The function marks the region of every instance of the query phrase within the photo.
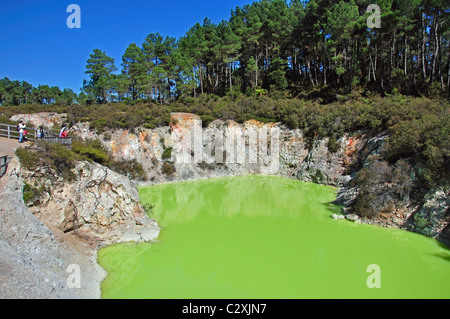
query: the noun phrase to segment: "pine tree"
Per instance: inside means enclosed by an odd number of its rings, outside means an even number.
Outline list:
[[[108,100],[108,92],[111,87],[111,79],[110,75],[116,70],[114,63],[114,59],[108,56],[107,56],[105,52],[95,48],[87,61],[86,69],[87,69],[86,73],[90,74],[91,80],[91,84],[93,88],[94,94],[96,98],[99,103],[106,103]]]

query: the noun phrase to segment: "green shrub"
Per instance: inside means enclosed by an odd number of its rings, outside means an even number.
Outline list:
[[[141,205],[142,205],[145,212],[147,216],[151,217],[152,214],[153,216],[153,211],[154,205],[149,203],[141,203]]]
[[[340,147],[340,144],[339,144],[335,135],[333,135],[333,136],[329,138],[329,140],[327,144],[328,149],[331,153],[335,153],[339,151]]]
[[[71,181],[75,179],[75,175],[72,171],[76,164],[76,162],[80,160],[80,157],[65,146],[58,143],[44,143],[40,148],[44,156],[42,158],[44,162],[48,165],[52,166],[60,175],[64,180]]]
[[[20,163],[26,168],[30,170],[34,170],[37,166],[38,165],[40,160],[40,156],[36,153],[38,152],[31,151],[29,147],[25,147],[27,148],[17,148],[15,152],[15,153],[19,159]]]
[[[74,140],[72,144],[72,151],[80,155],[85,159],[91,160],[100,164],[106,164],[109,160],[109,156],[107,152],[103,147],[99,140],[88,140],[85,142],[78,140]]]
[[[168,176],[172,176],[175,171],[175,167],[174,165],[167,162],[164,162],[162,166],[162,170],[161,170],[164,175]]]
[[[367,166],[358,172],[356,179],[356,183],[360,190],[353,207],[358,215],[370,218],[374,218],[385,212],[391,212],[393,207],[404,207],[409,204],[414,189],[411,174],[412,168],[406,161],[402,160],[398,161],[394,166],[385,161],[377,159],[372,159]]]
[[[325,181],[325,177],[321,171],[320,170],[316,170],[312,176],[311,175],[313,183],[320,184],[321,184]]]
[[[137,162],[136,160],[126,161],[117,161],[111,160],[109,164],[108,163],[109,168],[110,168],[123,175],[127,176],[129,178],[136,180],[140,180],[145,181],[148,179],[145,171],[142,165]]]
[[[216,119],[214,116],[208,115],[201,115],[202,125],[203,128],[208,127],[210,123]]]
[[[107,120],[103,118],[97,118],[99,119],[95,119],[90,122],[90,128],[94,130],[99,134],[103,133],[108,124]]]
[[[172,156],[172,152],[173,148],[171,147],[164,149],[162,156],[162,160],[166,161],[167,160],[171,160]]]
[[[22,165],[28,169],[33,170],[40,166],[46,166],[56,170],[57,174],[66,180],[73,180],[76,176],[73,170],[77,161],[87,160],[96,162],[109,168],[132,179],[147,181],[147,175],[142,165],[135,160],[128,161],[124,160],[117,161],[113,159],[107,151],[103,147],[99,140],[88,140],[84,141],[78,140],[74,140],[71,149],[57,143],[52,143],[40,142],[37,151],[26,148],[21,148],[17,149],[16,153]]]
[[[65,146],[57,143],[53,144],[54,143],[39,142],[37,151],[29,148],[19,148],[16,150],[16,154],[23,166],[30,170],[34,170],[39,166],[45,166],[54,169],[61,176],[65,179],[70,180],[74,178],[73,172],[71,171],[74,167],[76,161],[81,160],[78,156]]]
[[[26,183],[24,183],[23,194],[23,199],[25,204],[27,204],[34,201],[41,196],[43,192],[43,188],[39,189],[33,187]]]
[[[448,112],[441,114],[431,114],[425,115],[417,119],[402,122],[393,126],[390,130],[390,134],[386,148],[383,155],[388,161],[393,162],[403,158],[411,158],[415,161],[416,165],[423,167],[421,177],[429,189],[434,187],[442,183],[448,183],[450,176],[450,115]]]

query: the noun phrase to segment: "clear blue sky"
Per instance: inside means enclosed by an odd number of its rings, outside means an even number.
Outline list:
[[[78,93],[84,79],[89,78],[85,73],[86,62],[94,48],[99,48],[115,59],[116,67],[121,70],[121,57],[130,43],[136,43],[140,46],[148,34],[158,32],[164,36],[181,37],[197,22],[202,23],[206,16],[214,23],[229,19],[231,10],[252,3],[254,0],[189,0],[185,1],[177,0],[68,0],[32,0],[0,0],[0,78],[7,77],[11,80],[26,81],[34,86],[41,84],[71,89]],[[65,23],[70,14],[65,11],[70,4],[78,4],[81,9],[81,29],[69,29]]]

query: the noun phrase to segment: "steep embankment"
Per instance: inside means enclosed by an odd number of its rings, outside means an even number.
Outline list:
[[[0,205],[0,267],[1,271],[0,298],[101,298],[100,285],[106,274],[97,263],[97,249],[106,245],[131,241],[153,241],[159,236],[159,228],[156,223],[148,217],[139,201],[139,197],[136,187],[125,177],[95,163],[79,162],[73,170],[75,178],[71,181],[63,180],[51,167],[39,166],[33,171],[21,166],[17,158],[13,158],[8,168],[7,174],[0,179],[0,191],[2,198]],[[39,196],[29,198],[24,204],[23,191],[25,184],[39,192]]]
[[[99,286],[105,274],[101,268],[96,264],[96,257],[92,248],[88,243],[71,239],[59,232],[55,232],[46,227],[44,223],[33,215],[23,201],[22,192],[23,186],[20,163],[15,157],[9,165],[7,174],[0,181],[0,191],[3,199],[0,205],[0,259],[1,271],[0,298],[100,298]],[[70,289],[67,284],[69,273],[66,272],[69,265],[77,264],[82,269],[80,276],[82,284],[79,289]]]

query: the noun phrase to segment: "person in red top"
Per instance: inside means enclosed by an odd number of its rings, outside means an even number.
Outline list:
[[[66,132],[66,127],[63,127],[60,132],[59,137],[64,138],[68,137],[67,130]]]

